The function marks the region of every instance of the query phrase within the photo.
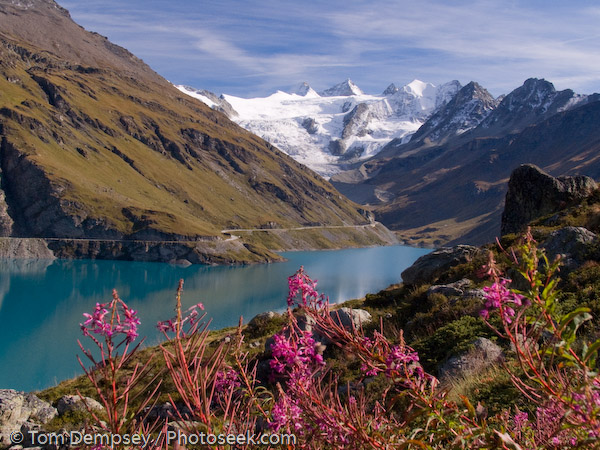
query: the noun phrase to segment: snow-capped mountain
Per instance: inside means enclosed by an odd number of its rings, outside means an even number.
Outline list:
[[[323,97],[349,96],[356,95],[362,95],[364,94],[359,87],[355,84],[349,79],[346,79],[345,81],[334,86],[321,92],[319,95]]]
[[[597,158],[600,139],[597,125],[600,114],[600,94],[580,95],[569,89],[558,91],[547,80],[530,78],[521,86],[504,96],[494,98],[476,82],[468,83],[444,106],[435,111],[407,143],[395,138],[372,158],[349,170],[332,176],[330,181],[341,193],[358,203],[370,204],[379,221],[416,243],[427,238],[439,245],[447,243],[480,243],[492,241],[499,231],[500,216],[506,192],[506,182],[513,169],[524,163],[534,163],[550,173],[563,174],[585,174],[597,178],[600,164]]]
[[[184,93],[201,101],[213,109],[223,112],[231,119],[235,118],[238,114],[224,98],[223,95],[219,96],[209,91],[200,89],[196,89],[192,87],[180,85],[181,86],[175,86]]]
[[[530,78],[520,87],[505,96],[494,111],[481,122],[480,126],[487,134],[494,133],[519,130],[530,124],[538,122],[559,112],[571,109],[589,100],[588,96],[575,93],[570,89],[557,92],[553,84],[543,79]]]
[[[263,138],[291,156],[324,176],[330,176],[340,171],[348,163],[368,158],[378,153],[381,148],[393,139],[408,141],[429,116],[451,100],[461,87],[457,80],[439,86],[415,80],[399,89],[393,83],[380,95],[365,94],[350,79],[323,91],[319,94],[306,83],[302,83],[290,92],[279,91],[267,97],[246,99],[229,95],[216,96],[207,92],[184,86],[177,86],[181,91],[198,99],[210,106],[225,112],[241,126]]]
[[[500,100],[495,98],[485,89],[475,82],[470,82],[459,90],[457,94],[443,106],[437,109],[412,137],[410,142],[427,139],[431,142],[439,142],[445,138],[449,138],[463,133],[474,128],[486,118],[490,112],[496,108]]]

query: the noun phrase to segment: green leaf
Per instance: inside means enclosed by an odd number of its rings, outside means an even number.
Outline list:
[[[592,315],[589,315],[591,309],[587,307],[580,307],[567,314],[561,319],[559,328],[563,328],[567,324],[572,321],[576,321],[579,316],[588,316],[584,319],[579,319],[578,326],[585,320],[590,320]]]
[[[544,299],[548,298],[548,297],[554,288],[557,282],[557,279],[553,279],[549,281],[542,292],[541,297]]]
[[[600,338],[593,343],[593,344],[588,347],[584,354],[584,358],[583,359],[585,363],[589,362],[591,366],[595,366],[597,352],[600,350]]]
[[[592,319],[589,308],[585,307],[580,307],[565,315],[561,320],[558,329],[565,341],[570,344],[575,340],[575,336],[578,329],[584,322]]]

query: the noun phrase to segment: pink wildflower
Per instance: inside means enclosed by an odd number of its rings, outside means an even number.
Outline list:
[[[292,307],[296,302],[299,306],[303,306],[305,307],[312,303],[316,303],[318,305],[322,305],[323,296],[320,296],[316,289],[317,284],[317,280],[311,280],[305,272],[302,265],[301,268],[292,276],[288,277],[288,284],[289,292],[287,300],[288,307]]]
[[[403,371],[402,375],[406,374],[411,375],[416,372],[418,376],[422,376],[424,372],[418,363],[419,359],[417,352],[407,352],[403,347],[397,346],[393,346],[386,359],[386,368],[387,366],[386,375],[390,378],[394,372]]]
[[[524,297],[511,291],[506,286],[511,280],[503,278],[490,286],[482,288],[484,289],[486,301],[485,306],[479,314],[486,320],[489,316],[490,309],[500,309],[503,320],[507,323],[512,323],[512,319],[515,315],[515,311],[510,305],[517,306],[521,306],[525,304]]]
[[[84,313],[83,316],[87,319],[84,323],[80,325],[83,335],[87,337],[92,333],[100,335],[110,340],[117,334],[125,334],[125,339],[128,343],[132,342],[138,337],[137,328],[141,321],[137,317],[137,311],[130,309],[118,296],[116,290],[113,290],[113,300],[103,304],[97,303],[92,314]],[[106,317],[110,310],[112,311],[109,321]]]
[[[183,326],[187,323],[190,328],[192,328],[197,324],[205,317],[205,313],[199,313],[204,310],[204,306],[202,303],[198,303],[192,306],[185,311],[181,320],[180,329],[183,329]],[[165,334],[169,332],[175,333],[177,331],[178,321],[176,316],[170,319],[163,321],[159,321],[156,326],[158,330]]]
[[[234,389],[241,386],[239,379],[238,373],[234,370],[230,368],[226,368],[226,370],[218,371],[216,375],[215,384],[215,391],[218,393],[223,393],[231,389]]]
[[[271,411],[272,421],[269,422],[269,427],[275,431],[278,431],[283,428],[293,429],[299,431],[305,427],[301,416],[302,410],[294,400],[283,394],[274,405]]]

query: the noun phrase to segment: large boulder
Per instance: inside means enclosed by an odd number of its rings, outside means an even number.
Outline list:
[[[561,255],[564,266],[568,269],[575,269],[589,258],[590,253],[595,245],[598,241],[597,235],[583,227],[565,227],[552,232],[542,245],[548,257],[552,261],[557,255]]]
[[[372,316],[368,311],[360,309],[354,309],[346,307],[340,308],[330,312],[330,316],[332,317],[333,321],[347,329],[351,330],[353,328],[358,329],[372,321]]]
[[[524,164],[512,172],[508,185],[508,189],[505,200],[505,207],[502,215],[501,234],[516,233],[523,231],[532,220],[557,211],[565,207],[580,201],[598,188],[594,180],[586,176],[562,177],[553,177],[532,164]]]
[[[273,319],[281,317],[281,314],[273,311],[263,312],[258,314],[252,318],[248,324],[248,327],[253,328],[257,328],[262,327],[266,324],[273,320]]]
[[[458,299],[485,299],[485,292],[481,289],[473,288],[471,280],[465,278],[452,283],[437,285],[433,285],[428,288],[426,295],[429,298],[436,294],[440,294],[446,297],[451,298],[455,301]]]
[[[481,250],[476,247],[468,245],[458,245],[454,247],[442,247],[432,252],[417,259],[414,264],[402,272],[401,276],[404,283],[410,285],[418,285],[433,282],[442,274],[452,267],[461,264],[471,261]]]
[[[504,358],[504,353],[498,345],[486,338],[481,337],[472,342],[473,348],[465,353],[450,358],[439,368],[440,378],[445,379],[453,377],[465,376],[485,369],[501,362]]]
[[[45,424],[54,418],[57,414],[57,410],[48,403],[40,399],[33,394],[21,392],[10,389],[2,389],[0,392],[0,447],[7,447],[11,445],[10,438],[10,434],[21,430],[22,426],[26,424]]]
[[[88,412],[88,408],[94,411],[101,411],[105,408],[97,401],[89,397],[84,397],[83,399],[78,395],[65,395],[58,400],[56,407],[59,415],[61,416],[65,414],[76,412]]]

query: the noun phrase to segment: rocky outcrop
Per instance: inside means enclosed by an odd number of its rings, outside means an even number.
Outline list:
[[[253,328],[257,328],[264,325],[269,322],[276,318],[281,317],[281,314],[273,311],[267,311],[258,314],[251,319],[248,324],[248,327]]]
[[[334,323],[338,324],[348,330],[359,329],[372,321],[372,315],[366,310],[343,307],[338,309],[333,310],[329,313]],[[318,352],[322,353],[325,349],[327,345],[331,344],[331,340],[325,335],[315,319],[310,315],[304,312],[296,313],[296,326],[299,331],[311,333],[312,337],[316,343]],[[271,353],[271,345],[275,342],[273,336],[266,340],[265,345],[265,353]],[[275,317],[275,313],[269,312],[267,317],[271,318]],[[260,314],[257,318],[262,316]]]
[[[472,289],[472,281],[468,279],[462,279],[453,283],[438,285],[433,285],[428,288],[427,293],[428,298],[435,294],[440,294],[449,297],[472,298],[479,298],[483,299],[485,294],[482,289]]]
[[[90,410],[95,411],[102,411],[104,408],[99,402],[94,399],[87,397],[82,398],[78,395],[65,395],[59,399],[56,405],[57,412],[60,416],[75,412],[86,412]]]
[[[8,212],[8,205],[6,201],[6,196],[3,190],[0,189],[0,236],[9,236],[12,234],[13,224],[14,223]]]
[[[48,241],[48,246],[57,258],[74,259],[97,259],[120,260],[154,262],[167,262],[181,265],[196,264],[217,265],[280,261],[281,257],[263,248],[243,243],[240,239],[230,240],[212,239],[204,241],[171,241],[115,240],[55,239]]]
[[[5,237],[0,239],[0,259],[42,259],[51,260],[55,259],[55,254],[49,249],[45,240],[38,238],[13,238]]]
[[[523,231],[532,220],[551,213],[582,200],[598,188],[594,180],[586,176],[562,177],[555,178],[534,165],[530,164],[524,164],[512,172],[508,185],[504,210],[502,217],[501,234],[516,233]]]
[[[502,350],[498,345],[486,338],[478,338],[472,344],[474,348],[460,355],[452,357],[439,368],[439,372],[442,379],[450,377],[460,377],[480,371],[499,363],[504,359],[504,354]]]
[[[331,310],[330,315],[335,323],[342,326],[347,329],[359,329],[372,321],[372,316],[368,311],[361,309],[354,309],[346,307],[343,307],[332,311]]]
[[[557,255],[561,255],[563,266],[569,269],[575,269],[584,262],[588,260],[593,249],[598,242],[598,236],[585,228],[581,227],[565,227],[552,232],[545,241],[542,246],[550,260],[553,260]]]
[[[67,236],[77,238],[85,237],[118,238],[123,236],[112,228],[107,220],[88,217],[83,205],[63,198],[64,186],[60,186],[51,180],[47,173],[25,153],[3,138],[1,148],[2,152],[0,163],[2,167],[3,179],[3,187],[9,207],[15,213],[12,218],[15,222],[14,231],[17,236],[54,237],[60,237]]]
[[[460,245],[453,247],[443,247],[417,259],[414,264],[402,272],[401,276],[404,283],[410,285],[417,285],[434,282],[438,277],[452,267],[469,261],[481,251],[479,248],[468,245]]]
[[[34,426],[47,423],[57,415],[57,410],[48,403],[40,399],[33,394],[21,392],[10,389],[4,389],[0,391],[0,447],[7,447],[11,445],[10,438],[10,433],[21,431],[22,427]]]

